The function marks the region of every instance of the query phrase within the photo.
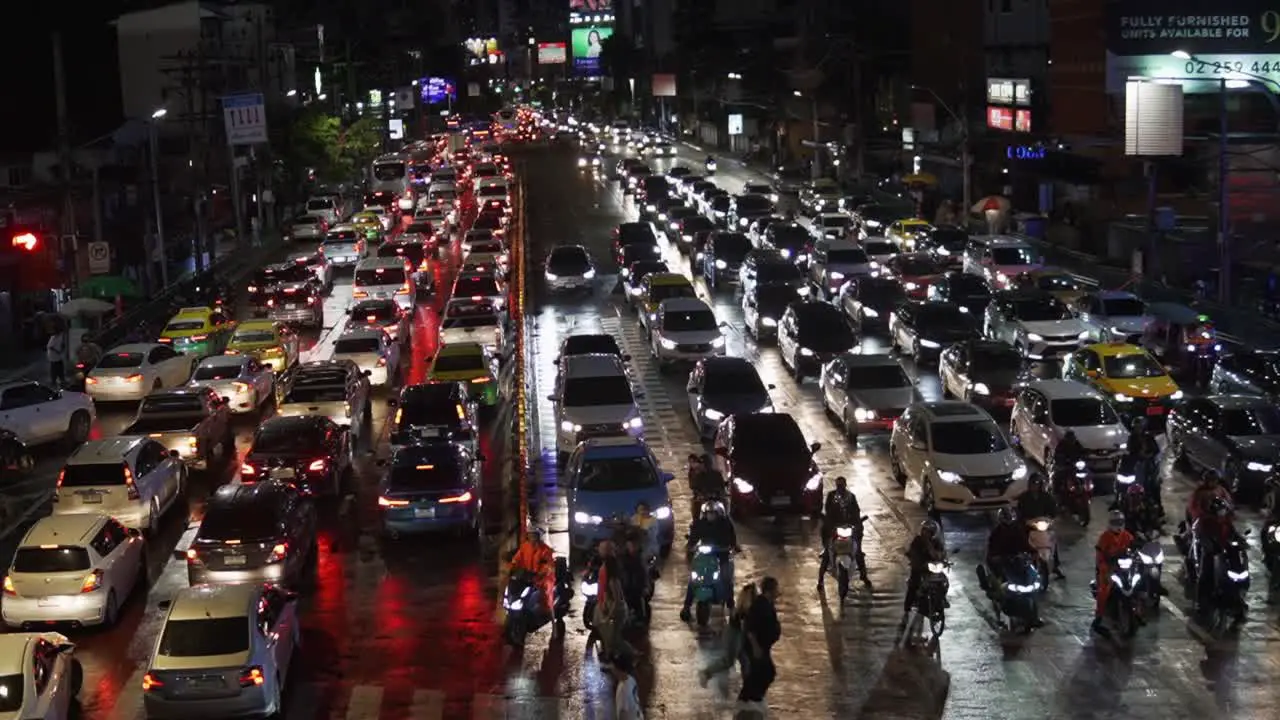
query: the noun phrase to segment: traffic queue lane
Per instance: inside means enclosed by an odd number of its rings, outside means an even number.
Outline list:
[[[285,718],[343,717],[423,719],[459,716],[477,692],[488,690],[484,678],[498,678],[497,634],[493,627],[495,587],[492,559],[478,542],[424,537],[385,543],[380,536],[376,486],[381,470],[376,461],[387,457],[388,390],[373,393],[373,449],[366,448],[356,460],[353,482],[341,500],[322,507],[315,588],[302,596],[302,654],[287,682]],[[192,472],[185,504],[169,513],[147,547],[147,591],[128,599],[116,627],[71,632],[85,675],[77,711],[84,718],[130,720],[143,717],[141,679],[165,615],[162,603],[188,583],[184,555],[201,519],[205,501],[219,485],[238,481],[239,458],[248,450],[256,426],[272,412],[234,418],[238,459],[204,472]],[[436,271],[437,296],[420,302],[414,315],[412,349],[406,356],[406,382],[422,382],[435,349],[440,315],[462,253],[454,237]],[[303,333],[302,361],[328,359],[346,321],[351,295],[350,274],[340,275],[332,293],[324,299],[325,321],[322,331]],[[501,431],[509,409],[505,407],[482,435],[484,504],[493,508],[503,508],[501,480],[508,433]],[[134,419],[136,405],[100,404],[91,438],[116,435]],[[42,449],[39,467],[25,482],[27,488],[53,489],[66,449]],[[0,542],[0,562],[7,568],[26,526]],[[506,711],[503,697],[484,699],[488,707]],[[508,523],[508,518],[487,517],[487,530]],[[435,665],[421,662],[428,657],[448,659]]]
[[[1082,708],[1134,718],[1219,716],[1227,712],[1265,713],[1278,707],[1269,687],[1273,666],[1266,649],[1280,634],[1280,625],[1269,609],[1257,542],[1258,514],[1246,509],[1240,513],[1241,528],[1251,528],[1255,578],[1249,599],[1253,612],[1238,636],[1220,641],[1188,619],[1190,604],[1180,589],[1180,558],[1171,538],[1163,537],[1168,597],[1161,617],[1140,631],[1132,649],[1119,648],[1090,634],[1093,602],[1087,586],[1094,573],[1093,547],[1105,516],[1106,498],[1095,498],[1091,528],[1072,527],[1064,518],[1056,526],[1067,581],[1052,585],[1040,609],[1047,625],[1025,639],[1004,637],[973,570],[983,557],[991,522],[983,515],[945,517],[946,542],[953,564],[946,631],[936,651],[941,666],[951,676],[947,718],[1018,718],[1079,717]],[[694,284],[727,324],[728,354],[751,359],[772,391],[776,409],[794,415],[809,440],[823,443],[817,457],[829,490],[836,475],[846,475],[868,519],[865,546],[873,589],[856,587],[843,607],[816,591],[819,539],[816,527],[792,520],[777,524],[750,520],[737,528],[745,552],[737,558],[737,579],[777,576],[784,591],[779,605],[784,631],[777,658],[779,678],[769,695],[771,709],[782,716],[798,712],[843,714],[864,707],[888,661],[901,666],[896,643],[906,579],[904,549],[924,518],[917,484],[900,488],[890,475],[884,439],[864,438],[855,450],[825,415],[813,379],[798,388],[772,347],[759,347],[744,335],[741,307],[732,292],[709,294],[700,280]],[[548,396],[554,377],[552,362],[564,337],[575,333],[606,332],[618,337],[645,397],[639,401],[649,440],[665,469],[679,476],[671,486],[679,533],[691,517],[683,469],[688,452],[704,452],[689,417],[682,373],[660,374],[650,357],[637,322],[614,289],[618,278],[610,253],[610,229],[637,216],[634,202],[606,178],[578,172],[572,155],[553,152],[527,166],[532,271],[555,243],[584,243],[599,265],[599,286],[589,299],[548,298],[537,294],[530,335],[537,361],[533,377],[542,460],[537,477],[544,515],[558,551],[567,552],[568,517],[554,462],[555,419]],[[693,698],[693,705],[716,702],[714,692],[695,687],[696,669],[716,649],[713,641],[677,620],[687,572],[679,551],[668,560],[655,596],[647,660],[658,672],[639,678],[650,707],[670,712],[673,698]],[[1164,502],[1175,525],[1192,487],[1191,480],[1164,463]],[[762,178],[723,162],[714,180],[731,193]],[[935,372],[903,363],[927,400],[941,396]],[[688,262],[669,246],[664,253],[672,268],[689,274]],[[862,352],[885,352],[882,339],[864,338]],[[539,656],[532,642],[524,660],[531,668]],[[683,161],[698,172],[702,157]],[[672,162],[653,163],[659,173]]]

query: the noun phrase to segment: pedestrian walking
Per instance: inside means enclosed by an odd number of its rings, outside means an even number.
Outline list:
[[[68,352],[67,345],[67,337],[65,329],[57,329],[50,336],[46,345],[46,355],[49,367],[51,385],[55,387],[61,387],[65,377],[65,363]]]
[[[611,673],[616,681],[614,706],[616,720],[645,720],[639,697],[637,681],[634,676],[634,665],[632,659],[626,655],[615,659],[611,667]]]
[[[744,635],[743,626],[748,612],[752,607],[758,594],[755,583],[748,583],[740,591],[737,597],[734,609],[730,616],[722,641],[721,653],[710,663],[699,671],[699,684],[705,688],[711,677],[723,673],[728,673],[735,663],[742,663],[742,674],[745,680],[748,662],[744,653]]]
[[[777,578],[765,577],[760,584],[759,593],[747,614],[744,625],[747,643],[748,666],[743,685],[738,697],[738,701],[752,704],[762,709],[766,693],[776,676],[776,669],[771,654],[772,647],[780,638],[781,628],[776,609],[776,603],[780,593]]]

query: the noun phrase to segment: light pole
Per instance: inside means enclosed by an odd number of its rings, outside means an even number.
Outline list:
[[[152,112],[149,124],[149,149],[155,220],[156,234],[155,238],[161,271],[161,281],[163,287],[168,285],[167,255],[164,235],[161,196],[158,172],[158,122],[167,115],[167,109],[161,108]],[[148,266],[153,261],[148,257]]]
[[[955,112],[932,88],[918,85],[911,85],[912,89],[925,92],[932,97],[959,126],[961,135],[960,160],[962,167],[962,217],[968,218],[972,206],[970,134],[966,116]]]
[[[811,112],[813,152],[813,161],[811,165],[811,177],[816,180],[821,177],[821,152],[819,110],[816,92],[809,96],[811,103]],[[806,97],[800,90],[792,90],[795,98],[804,98]]]

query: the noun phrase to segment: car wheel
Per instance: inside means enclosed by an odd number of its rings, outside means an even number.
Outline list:
[[[91,428],[91,419],[89,413],[83,410],[78,410],[70,418],[66,435],[66,439],[70,445],[77,446],[85,442],[89,435]]]
[[[71,692],[73,699],[79,694],[82,688],[84,674],[81,662],[77,659],[71,659]]]
[[[919,365],[921,360],[921,347],[918,339],[913,341],[910,353],[913,361],[917,365]]]
[[[859,430],[856,420],[850,412],[846,410],[844,414],[843,423],[843,429],[846,436],[850,443],[856,445],[859,435]]]
[[[114,627],[118,618],[118,602],[114,591],[110,589],[104,605],[102,625],[107,628]]]
[[[891,475],[897,484],[901,487],[905,487],[907,480],[907,475],[901,464],[896,451],[890,446],[889,456]]]
[[[936,513],[936,502],[931,482],[927,479],[922,482],[920,505],[923,510],[931,516]]]

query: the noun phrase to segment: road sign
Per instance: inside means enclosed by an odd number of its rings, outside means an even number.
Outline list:
[[[88,251],[89,267],[89,272],[94,275],[109,274],[111,268],[109,243],[100,241],[94,241],[87,244]]]
[[[234,146],[266,143],[268,139],[264,99],[261,93],[222,97],[225,127],[229,144]]]

